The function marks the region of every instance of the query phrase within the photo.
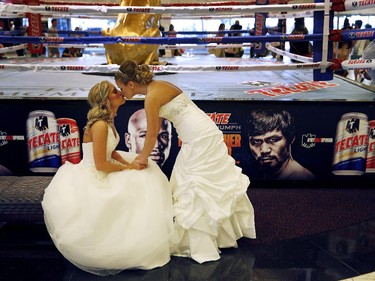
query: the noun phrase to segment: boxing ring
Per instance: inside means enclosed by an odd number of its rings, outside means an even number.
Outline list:
[[[294,16],[313,11],[319,15],[320,32],[301,37],[284,34],[231,37],[193,36],[181,38],[162,37],[158,38],[140,38],[123,36],[59,37],[52,39],[41,36],[0,36],[3,43],[36,44],[83,44],[88,47],[92,44],[157,44],[166,49],[182,48],[186,50],[184,56],[165,58],[160,58],[158,63],[150,65],[155,72],[155,79],[162,79],[176,84],[194,100],[216,123],[223,132],[228,151],[256,186],[271,186],[274,182],[278,188],[285,183],[290,186],[295,180],[279,180],[275,178],[264,178],[249,148],[247,125],[249,112],[254,109],[282,109],[291,113],[295,120],[295,140],[291,145],[293,158],[314,174],[314,180],[301,180],[307,185],[341,186],[348,184],[364,187],[374,180],[374,127],[375,113],[374,109],[375,89],[371,87],[332,74],[334,69],[374,68],[374,59],[342,61],[333,60],[328,40],[367,39],[374,39],[375,28],[366,33],[330,31],[329,26],[333,16],[328,12],[336,9],[349,10],[353,4],[337,1],[332,4],[327,3],[268,5],[220,6],[153,7],[89,6],[47,6],[1,5],[2,12],[61,14],[65,7],[72,14],[88,13],[93,16],[111,15],[123,12],[134,13],[211,13],[216,10],[219,16],[224,12],[233,14],[248,13],[260,14],[266,12]],[[0,164],[6,166],[14,175],[41,175],[30,170],[30,141],[26,133],[26,122],[33,111],[53,112],[55,118],[67,118],[75,120],[81,134],[86,121],[87,103],[87,93],[94,84],[103,80],[113,81],[113,74],[118,68],[118,64],[108,64],[105,55],[85,56],[78,58],[12,58],[0,62],[0,119]],[[300,61],[296,63],[285,63],[272,58],[218,58],[212,55],[189,55],[189,50],[196,48],[214,48],[227,46],[250,44],[256,48],[265,48]],[[284,51],[272,49],[269,42],[314,40],[314,58],[296,57]],[[117,125],[121,138],[126,133],[128,119],[132,113],[143,107],[143,97],[137,97],[120,109],[117,119]],[[344,134],[343,117],[349,113],[366,117],[363,124],[349,136]],[[168,159],[162,169],[169,176],[179,148],[179,141],[173,128],[171,139],[171,150]],[[118,149],[127,150],[122,139]],[[340,151],[344,140],[346,152]]]

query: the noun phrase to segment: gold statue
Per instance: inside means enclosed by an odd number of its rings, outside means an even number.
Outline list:
[[[102,35],[106,36],[155,37],[160,37],[159,24],[160,14],[119,14],[115,26],[111,29],[102,30]],[[139,64],[157,64],[159,60],[158,51],[159,45],[143,44],[131,44],[116,43],[112,44],[104,44],[106,52],[107,64],[116,64],[121,65],[122,62],[126,60],[134,60]],[[161,6],[161,0],[120,0],[120,6]]]

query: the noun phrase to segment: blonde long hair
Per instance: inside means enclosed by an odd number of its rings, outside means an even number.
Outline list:
[[[146,85],[153,81],[154,75],[150,68],[147,64],[143,64],[139,65],[133,60],[127,60],[122,63],[115,75],[115,80],[121,81],[124,85],[127,85],[129,81],[137,82],[138,83],[142,85]]]
[[[110,107],[110,103],[108,99],[108,95],[110,91],[110,88],[112,84],[108,81],[102,81],[93,86],[90,90],[88,96],[88,101],[91,107],[87,114],[87,123],[84,129],[85,130],[89,129],[96,121],[103,120],[108,123],[112,122],[111,118],[112,114],[112,111]]]

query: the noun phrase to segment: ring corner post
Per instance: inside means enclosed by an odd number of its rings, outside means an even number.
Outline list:
[[[330,0],[314,0],[315,3],[320,3],[325,2],[325,11],[314,11],[314,21],[313,34],[322,34],[323,36],[322,40],[314,41],[313,48],[313,62],[319,62],[326,63],[330,61],[333,57],[333,53],[332,42],[328,40],[330,30],[332,30],[333,24],[333,12],[330,8]],[[322,69],[313,69],[313,81],[328,81],[333,79],[333,71],[327,67],[323,72]]]
[[[264,36],[266,33],[266,19],[268,15],[268,13],[262,13],[256,12],[255,15],[255,36]],[[255,45],[254,49],[254,54],[260,55],[264,54],[266,50],[266,46],[265,42],[258,42],[253,44]],[[269,5],[269,0],[256,0],[256,5]]]

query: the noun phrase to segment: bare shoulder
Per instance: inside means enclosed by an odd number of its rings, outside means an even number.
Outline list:
[[[182,93],[182,90],[173,84],[169,82],[161,80],[153,80],[149,85],[149,86],[147,94],[146,99],[157,101],[161,105],[162,105],[168,102],[174,98],[178,95]]]
[[[149,84],[149,88],[153,90],[157,89],[161,90],[161,89],[167,92],[177,93],[181,93],[182,91],[179,87],[167,81],[161,80],[154,80]]]
[[[108,130],[108,128],[107,123],[103,120],[98,120],[89,127],[91,128],[87,128],[84,133],[83,141],[84,143],[91,142],[92,142],[93,138],[93,135],[104,134],[106,134]]]
[[[95,130],[107,130],[108,128],[107,122],[103,120],[100,120],[96,121],[96,122],[92,124],[91,128]]]
[[[95,136],[100,136],[104,135],[106,136],[108,132],[108,123],[103,120],[98,120],[91,126],[90,130],[90,134],[92,138]]]

